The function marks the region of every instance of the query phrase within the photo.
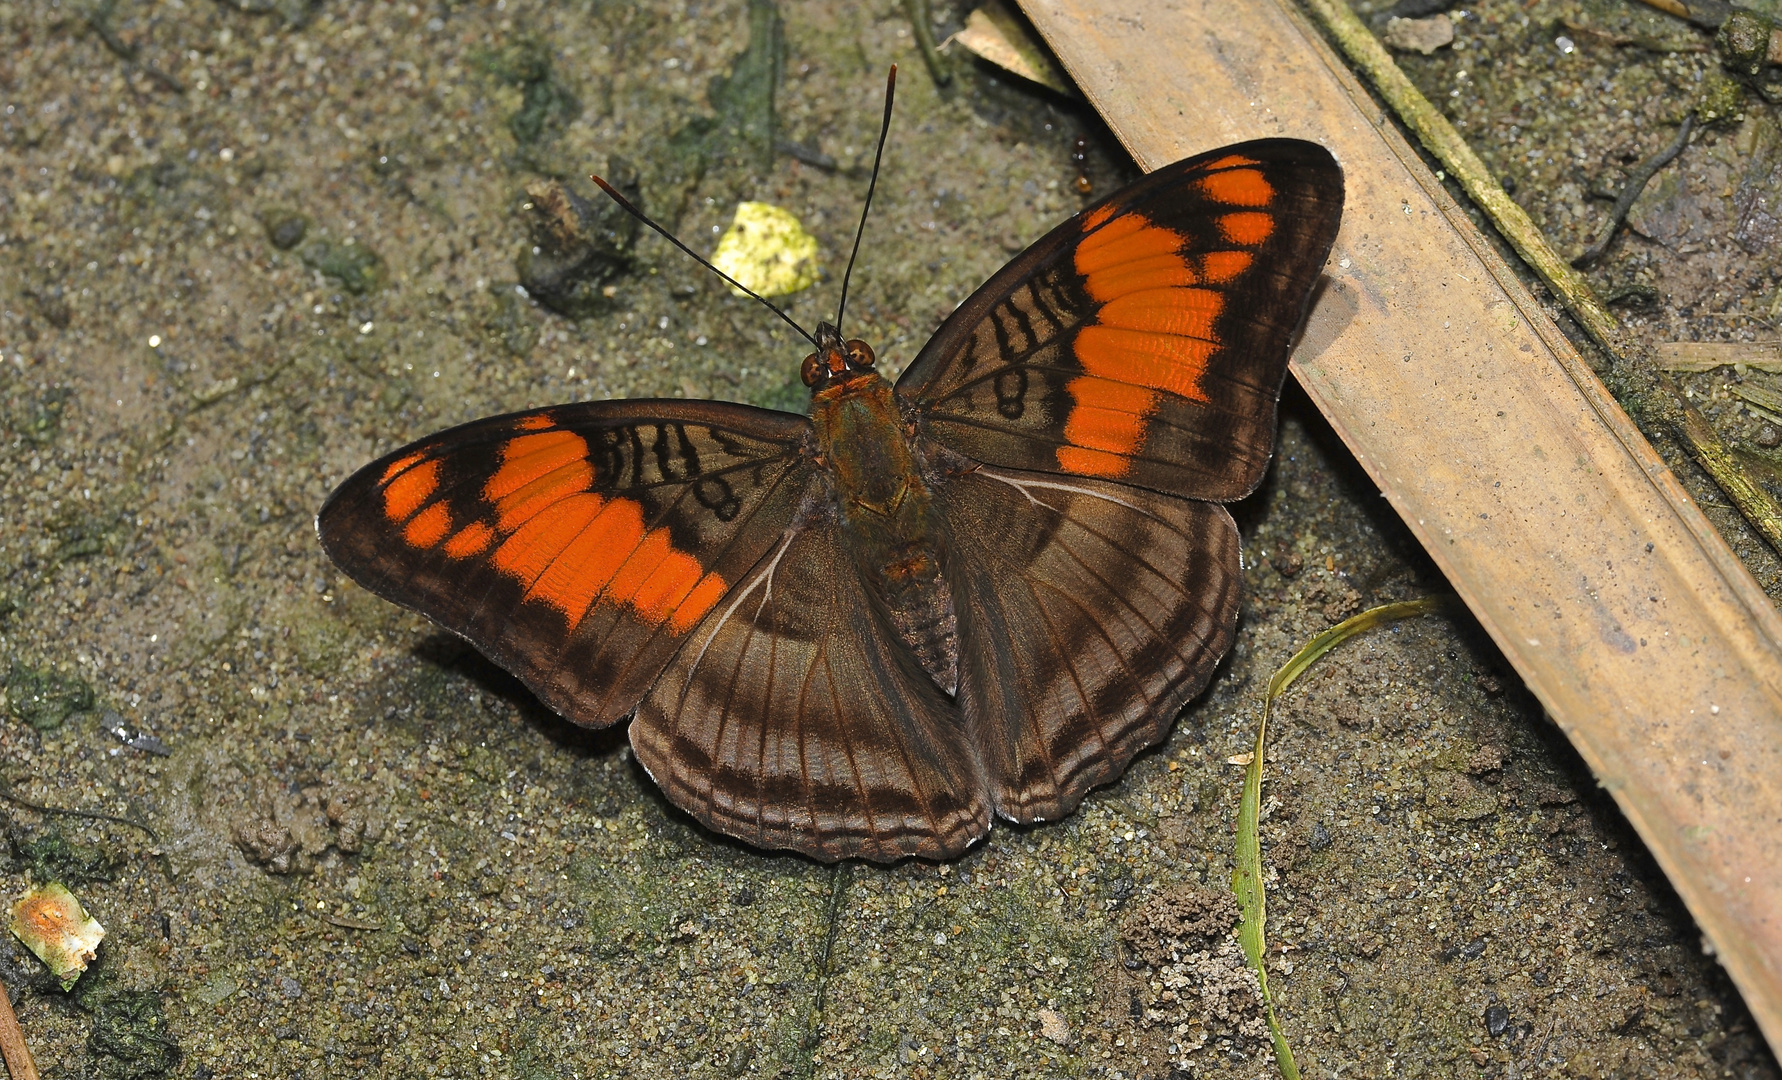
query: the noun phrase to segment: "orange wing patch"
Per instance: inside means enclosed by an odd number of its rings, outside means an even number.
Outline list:
[[[451,530],[451,518],[449,508],[442,502],[435,502],[410,519],[404,530],[404,539],[410,546],[418,548],[429,548],[439,543]]]
[[[445,544],[444,551],[450,556],[456,559],[468,558],[486,551],[493,543],[495,538],[494,530],[481,521],[473,522],[462,529]]]
[[[1212,341],[1216,340],[1213,323],[1224,307],[1224,295],[1218,291],[1201,288],[1153,288],[1126,294],[1107,301],[1097,316],[1098,325]]]
[[[1130,470],[1129,457],[1142,449],[1148,422],[1157,410],[1161,391],[1204,404],[1209,398],[1200,383],[1222,343],[1216,325],[1227,304],[1223,286],[1240,277],[1254,266],[1254,248],[1270,239],[1276,220],[1267,210],[1277,193],[1256,161],[1236,154],[1209,163],[1194,185],[1206,200],[1232,209],[1213,218],[1219,235],[1233,250],[1191,251],[1189,238],[1135,211],[1120,211],[1110,202],[1082,218],[1084,234],[1074,253],[1074,266],[1088,295],[1100,304],[1093,322],[1078,331],[1073,344],[1074,357],[1086,374],[1065,384],[1073,404],[1063,426],[1066,444],[1056,451],[1060,468],[1079,474],[1119,479]]]
[[[491,556],[497,569],[531,590],[541,576],[555,564],[563,552],[598,515],[605,501],[601,496],[583,491],[574,491],[547,505],[541,506],[529,517],[515,524],[505,520],[498,522],[497,530],[508,534]],[[547,601],[552,597],[548,594],[538,594]]]
[[[1252,207],[1263,207],[1268,205],[1274,197],[1274,188],[1268,182],[1261,171],[1251,168],[1235,168],[1225,171],[1212,173],[1198,181],[1198,187],[1206,196],[1214,201],[1230,205]]]
[[[1145,418],[1155,407],[1158,396],[1155,392],[1128,382],[1086,376],[1072,379],[1066,386],[1075,403],[1066,420],[1064,435],[1069,444],[1058,449],[1057,456],[1061,467],[1074,473],[1097,476],[1120,476],[1128,469],[1126,456],[1136,451],[1143,441]]]
[[[1079,227],[1086,233],[1091,231],[1102,225],[1118,211],[1118,207],[1115,203],[1109,202],[1092,210],[1085,215]]]
[[[1230,281],[1248,269],[1254,261],[1254,255],[1245,251],[1221,251],[1207,254],[1201,258],[1202,271],[1206,282],[1214,284],[1222,284]]]
[[[584,438],[551,426],[548,418],[533,416],[520,424],[529,433],[515,436],[501,447],[500,465],[478,492],[494,511],[494,522],[473,520],[454,532],[450,505],[439,494],[440,463],[416,452],[385,469],[384,511],[409,546],[420,549],[438,548],[455,560],[487,555],[496,570],[525,587],[525,599],[547,604],[565,616],[572,631],[599,601],[625,605],[650,626],[667,625],[675,635],[687,633],[730,587],[720,575],[708,573],[693,555],[675,549],[667,528],[646,528],[641,504],[625,497],[607,497],[591,490],[595,477]]]
[[[1198,382],[1217,346],[1215,342],[1104,326],[1089,326],[1080,331],[1076,343],[1076,357],[1086,371],[1093,375],[1147,389],[1165,390],[1191,400],[1206,401],[1206,396]]]
[[[437,488],[439,465],[437,461],[421,462],[422,455],[418,453],[393,462],[385,472],[384,503],[386,516],[393,522],[406,521],[431,498]]]
[[[510,532],[544,508],[574,493],[587,490],[593,483],[593,471],[586,457],[586,442],[571,432],[558,430],[516,437],[502,448],[502,465],[483,487],[483,497],[497,506],[498,526],[503,532]]]
[[[1128,457],[1142,447],[1146,422],[1158,405],[1158,390],[1197,400],[1206,400],[1198,384],[1217,341],[1212,324],[1224,307],[1221,293],[1200,286],[1206,279],[1205,268],[1192,265],[1183,250],[1187,239],[1173,230],[1156,225],[1142,214],[1129,212],[1116,217],[1089,218],[1101,227],[1083,239],[1075,253],[1075,266],[1089,295],[1101,303],[1096,322],[1080,330],[1074,342],[1075,358],[1088,375],[1071,380],[1066,388],[1074,403],[1063,428],[1067,444],[1056,451],[1060,467],[1076,474],[1115,478],[1129,470]]]
[[[1175,231],[1154,225],[1140,213],[1128,213],[1112,221],[1081,241],[1074,256],[1075,269],[1086,278],[1091,295],[1099,299],[1106,298],[1097,292],[1097,274],[1142,260],[1171,260],[1185,267],[1180,255],[1185,238]],[[1100,292],[1108,292],[1108,282],[1100,282]]]
[[[1257,246],[1266,241],[1274,230],[1274,218],[1266,212],[1237,212],[1224,215],[1216,220],[1221,233],[1231,242],[1247,246]]]
[[[1260,166],[1261,162],[1257,160],[1240,155],[1226,155],[1201,167],[1210,172],[1232,168]]]

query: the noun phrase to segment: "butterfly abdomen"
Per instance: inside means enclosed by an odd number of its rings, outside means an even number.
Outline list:
[[[950,592],[941,572],[941,536],[930,490],[919,470],[912,440],[898,410],[890,383],[871,371],[826,386],[813,395],[811,417],[821,458],[834,481],[847,547],[875,598],[883,602],[892,626],[940,689],[951,694],[958,683],[956,625]]]

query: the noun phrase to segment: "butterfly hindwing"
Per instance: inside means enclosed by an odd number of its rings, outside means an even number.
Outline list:
[[[1291,342],[1337,230],[1343,202],[1341,170],[1325,149],[1299,140],[1266,140],[1231,146],[1160,169],[1062,225],[998,273],[952,315],[897,382],[899,396],[919,411],[924,435],[977,460],[996,465],[1121,481],[1196,498],[1226,501],[1246,495],[1259,481],[1273,447],[1275,411]]]
[[[825,861],[854,856],[887,862],[911,855],[940,858],[957,854],[989,830],[990,816],[980,768],[954,704],[944,696],[897,637],[844,546],[831,492],[819,491],[794,529],[694,630],[688,643],[638,709],[630,735],[637,757],[671,800],[710,827],[763,848],[793,848]]]
[[[363,468],[339,488],[319,512],[316,526],[329,557],[366,589],[426,615],[467,639],[526,683],[543,701],[576,723],[602,727],[627,715],[697,624],[779,539],[809,480],[809,421],[790,414],[714,402],[628,401],[573,404],[481,420],[431,436]]]
[[[1234,637],[1240,587],[1238,534],[1224,507],[1100,481],[982,466],[939,487],[937,498],[952,537],[947,561],[962,640],[959,706],[983,758],[994,809],[1017,823],[1058,819],[1071,811],[1090,788],[1117,778],[1138,751],[1160,740],[1182,705],[1203,688]]]

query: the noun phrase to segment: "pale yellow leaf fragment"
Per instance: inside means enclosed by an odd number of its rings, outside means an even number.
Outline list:
[[[1063,71],[1027,27],[1002,4],[993,2],[984,4],[969,14],[964,28],[949,39],[986,61],[1030,81],[1067,96],[1076,97],[1078,92]]]
[[[738,205],[731,226],[721,237],[711,260],[716,267],[747,288],[765,297],[783,296],[798,292],[816,283],[818,272],[818,242],[791,212],[768,203],[744,201]]]

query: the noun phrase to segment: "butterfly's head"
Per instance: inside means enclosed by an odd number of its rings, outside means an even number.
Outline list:
[[[804,384],[814,390],[851,375],[874,370],[876,359],[872,349],[865,341],[858,339],[843,340],[837,327],[826,323],[819,323],[815,335],[817,350],[807,356],[803,362],[801,373]]]

